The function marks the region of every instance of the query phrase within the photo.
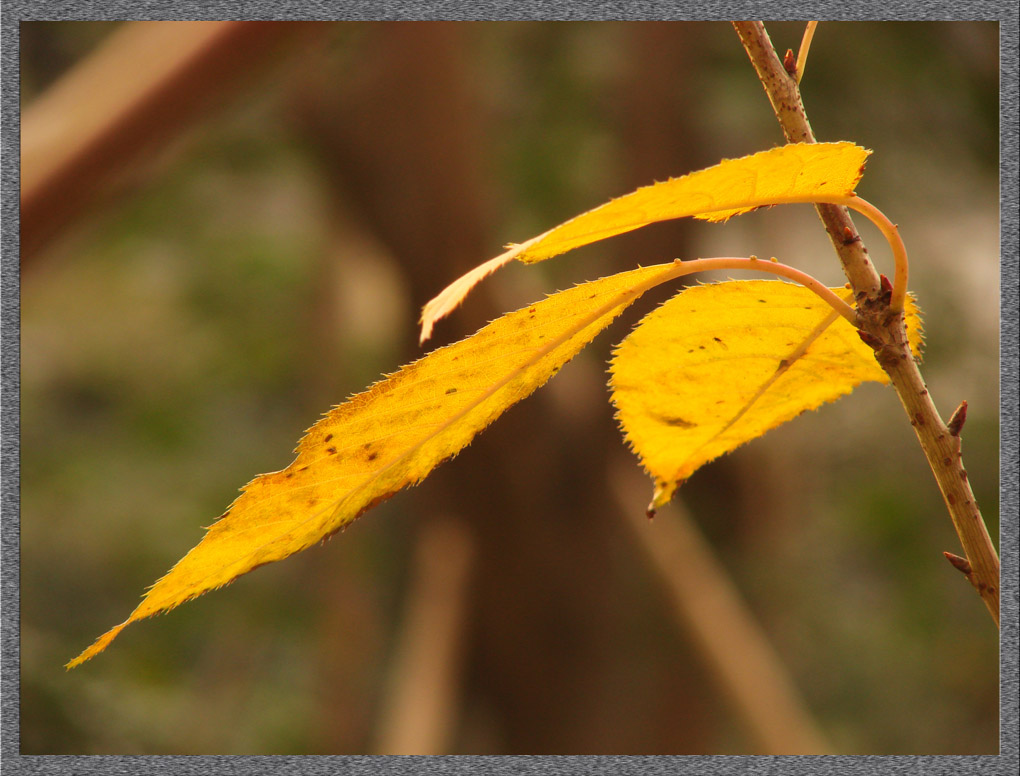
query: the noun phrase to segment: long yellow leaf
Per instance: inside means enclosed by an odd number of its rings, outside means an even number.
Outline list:
[[[647,316],[616,349],[611,366],[612,398],[626,438],[656,482],[651,511],[667,502],[678,485],[704,464],[804,412],[842,396],[864,381],[888,382],[887,376],[854,329],[815,294],[803,287],[779,281],[754,280],[718,283],[687,288]],[[912,302],[907,307],[908,335],[915,353],[920,353],[922,323]]]
[[[329,412],[299,442],[296,459],[285,470],[256,477],[190,552],[150,588],[133,613],[66,665],[70,669],[99,653],[130,623],[167,610],[229,582],[260,565],[281,560],[332,535],[368,509],[403,488],[421,481],[435,466],[456,454],[507,408],[535,391],[645,290],[678,274],[676,265],[670,264],[630,271],[574,287],[524,309],[504,315],[469,338],[430,353]]]
[[[721,221],[762,206],[799,202],[808,202],[852,195],[870,151],[849,142],[789,144],[735,160],[726,160],[712,167],[638,189],[573,218],[536,237],[508,249],[455,281],[425,306],[422,315],[422,342],[429,337],[434,323],[454,309],[476,283],[515,258],[526,263],[539,262],[576,248],[660,221],[692,216],[711,221]]]
[[[517,257],[522,263],[538,262],[579,247],[659,221],[691,216],[718,222],[763,206],[851,195],[861,176],[869,151],[849,142],[832,143],[789,144],[734,160],[725,160],[713,167],[643,187],[575,217],[544,234]]]

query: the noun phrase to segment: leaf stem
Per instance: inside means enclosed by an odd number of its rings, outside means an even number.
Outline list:
[[[888,374],[913,427],[937,482],[972,571],[968,578],[984,602],[997,626],[999,622],[999,588],[1000,562],[976,502],[962,461],[960,436],[953,434],[942,420],[930,396],[907,342],[902,313],[893,307],[895,294],[906,290],[906,262],[897,263],[897,279],[893,297],[888,304],[882,301],[881,283],[846,209],[835,204],[816,204],[817,209],[858,299],[859,327],[877,340],[876,358]],[[732,23],[760,79],[788,142],[815,142],[796,81],[789,76],[774,49],[762,21]],[[898,234],[893,225],[891,243],[897,253]],[[882,232],[890,238],[887,226]],[[882,218],[875,222],[882,228]]]
[[[800,270],[773,260],[761,260],[755,257],[714,257],[683,261],[677,258],[674,263],[680,269],[674,277],[678,277],[696,272],[724,269],[739,269],[765,272],[788,278],[806,287],[814,292],[852,325],[857,328],[857,315],[855,310],[829,288],[812,276]]]
[[[909,273],[909,266],[906,248],[896,224],[892,223],[882,211],[866,200],[858,196],[851,196],[814,201],[818,203],[840,205],[853,209],[865,216],[876,225],[888,242],[892,251],[895,265],[895,270],[892,293],[888,308],[891,313],[903,312]]]

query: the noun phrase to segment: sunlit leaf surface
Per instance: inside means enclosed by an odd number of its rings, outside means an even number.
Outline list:
[[[612,396],[625,437],[656,482],[653,510],[668,501],[677,487],[701,466],[802,413],[839,398],[864,381],[889,382],[869,346],[863,343],[854,329],[815,294],[801,286],[778,281],[756,280],[708,284],[683,290],[648,316],[616,349],[611,367]],[[906,313],[911,346],[918,354],[921,342],[921,323],[912,300]]]
[[[526,263],[538,262],[583,246],[660,221],[692,216],[711,221],[721,221],[761,206],[812,201],[852,195],[870,151],[848,142],[789,144],[734,160],[726,160],[712,167],[638,189],[569,220],[550,230],[521,244],[510,246],[506,252],[488,261],[456,280],[426,305],[422,313],[422,341],[428,339],[435,323],[454,309],[478,282],[515,258]]]
[[[503,316],[466,339],[430,353],[329,412],[300,440],[295,461],[283,471],[257,476],[206,533],[203,540],[148,590],[143,600],[126,621],[114,627],[67,665],[72,668],[101,651],[130,623],[167,610],[229,582],[260,565],[277,561],[311,546],[343,528],[362,513],[406,486],[418,483],[440,463],[456,454],[506,409],[542,385],[646,289],[677,274],[674,264],[630,271],[574,287],[521,310]]]

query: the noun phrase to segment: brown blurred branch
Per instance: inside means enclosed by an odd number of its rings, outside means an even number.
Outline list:
[[[972,570],[967,577],[999,626],[999,559],[975,500],[962,460],[960,431],[952,432],[942,420],[930,396],[907,342],[902,314],[889,314],[887,301],[876,289],[881,287],[866,250],[846,209],[829,205],[816,205],[857,296],[859,327],[875,341],[876,359],[889,376],[913,427],[935,477]],[[788,142],[815,142],[801,99],[798,84],[783,67],[761,22],[733,22],[734,26],[766,91]]]
[[[23,111],[21,141],[21,259],[23,266],[58,236],[101,195],[108,194],[112,184],[146,152],[155,150],[212,110],[272,61],[287,45],[294,46],[331,25],[300,22],[229,22],[128,22],[116,30],[96,52],[80,63]]]
[[[376,749],[380,755],[436,755],[448,753],[455,714],[461,669],[464,622],[474,549],[468,531],[460,522],[452,520],[432,520],[424,523],[415,554],[409,597],[398,642],[388,696],[384,699],[380,734]]]
[[[727,572],[715,557],[711,549],[678,499],[673,500],[667,514],[652,523],[637,509],[623,469],[619,469],[613,483],[620,513],[628,523],[673,603],[677,622],[689,633],[738,713],[759,744],[762,754],[832,754],[832,749],[818,729],[811,714],[766,635],[757,624]]]

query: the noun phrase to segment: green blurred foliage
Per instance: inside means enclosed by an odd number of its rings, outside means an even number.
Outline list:
[[[33,754],[197,754],[356,753],[370,750],[404,596],[417,491],[399,495],[335,540],[125,632],[105,655],[67,675],[60,666],[128,612],[143,589],[185,552],[253,475],[287,465],[294,443],[320,412],[396,367],[415,333],[400,265],[365,248],[338,224],[314,155],[288,119],[290,79],[272,78],[194,130],[127,196],[83,224],[24,273],[22,289],[21,748]],[[933,481],[893,392],[873,386],[779,430],[694,477],[681,493],[728,566],[840,753],[986,753],[998,751],[997,636],[976,596],[940,556],[959,547]],[[854,140],[875,150],[860,190],[900,224],[913,260],[912,284],[927,315],[926,380],[944,415],[963,397],[971,401],[964,451],[978,500],[994,536],[998,525],[998,67],[996,26],[982,23],[822,23],[815,38],[802,91],[818,138]],[[468,51],[472,82],[493,125],[485,177],[499,182],[500,206],[490,244],[526,238],[624,191],[628,156],[618,105],[632,28],[623,23],[473,24]],[[682,85],[697,166],[781,143],[773,116],[736,37],[726,23],[677,23],[691,49],[686,71],[660,74]],[[693,232],[697,255],[775,254],[838,285],[843,279],[813,213],[776,210]],[[109,25],[36,22],[22,27],[24,99],[29,100],[100,41]],[[637,649],[697,662],[628,546],[620,546],[620,593],[640,598],[628,621]],[[623,237],[619,247],[607,245],[491,282],[547,291],[605,273],[674,257],[634,255]],[[628,694],[665,681],[632,654],[619,653],[620,673],[592,676],[593,694],[618,706],[618,725],[667,729],[691,720],[634,718]],[[457,751],[503,753],[498,710],[486,707],[467,686]],[[748,752],[722,700],[699,696],[688,701],[711,729],[706,752]],[[375,34],[372,25],[340,25],[327,50],[339,67],[356,68]],[[798,46],[801,24],[769,25],[777,49]],[[889,256],[876,235],[864,232],[881,267]],[[662,168],[659,179],[688,171]]]

